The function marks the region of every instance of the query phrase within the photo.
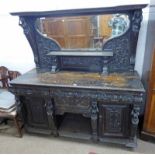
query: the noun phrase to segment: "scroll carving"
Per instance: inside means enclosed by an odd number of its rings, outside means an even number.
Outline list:
[[[35,37],[35,27],[34,29],[35,21],[37,19],[33,18],[23,17],[20,16],[19,21],[19,25],[23,28],[25,36],[26,36],[27,40],[28,40],[31,47],[33,51],[34,57],[34,59],[36,66],[37,69],[40,68],[40,63],[38,50],[37,43]]]

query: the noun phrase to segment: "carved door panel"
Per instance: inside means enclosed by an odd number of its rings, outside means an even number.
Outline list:
[[[47,129],[49,128],[49,123],[47,114],[46,109],[46,103],[44,99],[45,98],[40,97],[28,96],[24,98],[24,103],[25,115],[26,113],[25,118],[26,124],[30,127],[34,128]]]
[[[105,104],[101,104],[99,107],[99,136],[102,137],[108,136],[109,137],[129,137],[130,133],[129,127],[130,119],[130,110],[129,106],[125,105],[117,105]]]

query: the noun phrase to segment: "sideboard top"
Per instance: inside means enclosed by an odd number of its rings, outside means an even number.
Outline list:
[[[54,17],[59,16],[66,16],[71,15],[69,16],[80,15],[85,15],[83,14],[87,15],[89,14],[90,15],[104,13],[111,13],[111,12],[113,13],[124,12],[141,9],[147,6],[147,4],[133,4],[131,5],[123,5],[108,7],[89,8],[85,8],[71,9],[58,10],[46,11],[34,11],[30,12],[32,11],[24,12],[12,12],[11,15],[20,16],[30,16],[41,17],[56,16]]]
[[[50,72],[42,73],[37,73],[35,69],[33,69],[25,74],[10,82],[10,84],[15,85],[31,85],[53,87],[62,87],[79,88],[90,89],[109,90],[119,90],[134,91],[138,91],[143,92],[145,91],[138,75],[136,71],[135,72],[117,73],[112,73],[106,76],[102,75],[98,73],[74,72],[59,72],[55,74],[51,74]]]

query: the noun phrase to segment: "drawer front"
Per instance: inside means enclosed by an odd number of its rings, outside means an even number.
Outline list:
[[[34,95],[39,96],[37,95],[42,96],[48,96],[49,94],[49,89],[48,88],[40,87],[22,87],[16,88],[17,87],[13,88],[14,90],[13,94],[14,93],[17,95]]]
[[[54,89],[56,90],[51,89],[51,94],[50,92],[51,97],[55,98],[54,99],[54,102],[56,110],[56,112],[62,112],[60,111],[65,112],[83,113],[89,113],[90,111],[90,105],[91,99],[89,95],[86,94],[89,92],[80,90],[60,89]]]

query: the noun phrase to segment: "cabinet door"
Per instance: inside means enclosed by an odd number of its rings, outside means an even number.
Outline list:
[[[104,104],[100,104],[99,109],[99,136],[102,137],[108,136],[109,137],[128,137],[130,132],[129,128],[130,122],[130,110],[129,106],[125,105],[118,105]]]
[[[46,103],[43,97],[26,96],[23,101],[25,114],[25,122],[28,127],[43,129],[48,129],[49,127],[49,123],[47,114],[46,109]]]

